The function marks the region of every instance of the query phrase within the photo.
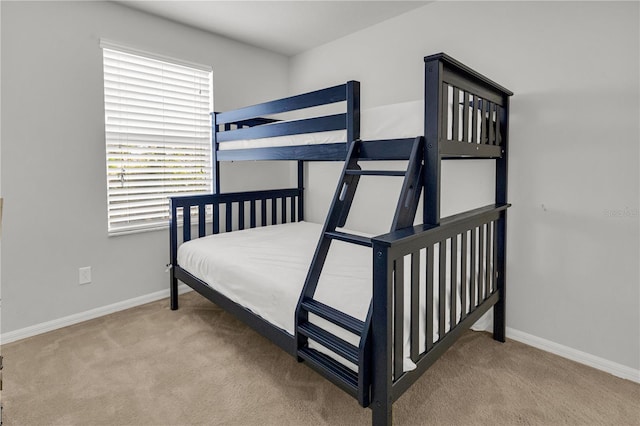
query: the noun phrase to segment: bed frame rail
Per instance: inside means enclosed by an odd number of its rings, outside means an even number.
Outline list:
[[[440,225],[420,225],[373,238],[374,281],[373,286],[372,346],[373,363],[372,404],[374,424],[391,424],[391,405],[467,329],[489,309],[502,299],[505,279],[505,225],[507,204],[495,204],[442,219]],[[405,343],[404,337],[408,330],[410,357],[417,366],[414,370],[404,371],[403,364]],[[407,331],[405,321],[405,293],[409,293],[410,324]],[[424,345],[420,344],[420,330],[426,334]],[[494,331],[494,338],[504,341],[504,336]],[[426,307],[426,313],[421,311],[421,305]]]

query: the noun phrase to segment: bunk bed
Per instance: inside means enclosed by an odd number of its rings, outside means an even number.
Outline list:
[[[170,245],[170,269],[171,309],[178,309],[178,280],[183,282],[231,313],[357,399],[362,407],[371,407],[373,425],[392,424],[392,404],[481,316],[493,307],[495,340],[505,341],[505,280],[509,97],[513,93],[443,53],[425,57],[425,91],[419,119],[423,127],[412,137],[361,140],[360,84],[354,81],[333,87],[213,115],[213,194],[171,198]],[[470,158],[495,161],[495,203],[444,218],[440,215],[441,161]],[[361,177],[371,175],[401,178],[402,184],[389,233],[373,236],[343,229]],[[219,162],[243,160],[297,160],[298,185],[294,188],[221,194]],[[324,225],[304,222],[304,161],[340,161],[345,163]],[[297,112],[327,105],[341,107],[341,112],[298,119]],[[376,170],[362,165],[379,164],[381,160],[403,160],[406,170]],[[414,225],[420,197],[423,201],[422,224]],[[292,114],[288,120],[272,118],[283,113]]]

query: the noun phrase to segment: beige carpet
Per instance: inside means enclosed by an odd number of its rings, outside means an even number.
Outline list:
[[[164,300],[3,346],[4,363],[3,416],[7,425],[369,425],[372,411],[360,407],[355,400],[197,294],[181,295],[181,309],[172,313],[168,308],[168,301]],[[488,334],[469,332],[440,359],[419,381],[394,404],[394,425],[527,425],[640,425],[640,385],[633,383],[515,342],[497,343]]]

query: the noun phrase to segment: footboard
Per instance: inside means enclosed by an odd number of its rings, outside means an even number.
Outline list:
[[[373,361],[372,404],[374,424],[391,424],[391,404],[468,328],[493,306],[504,301],[505,263],[505,225],[507,204],[487,206],[443,219],[440,225],[421,225],[373,238],[374,274],[372,332]],[[403,362],[408,356],[416,365],[415,369],[406,371]],[[503,341],[504,335],[495,335]],[[404,315],[407,309],[411,315]]]

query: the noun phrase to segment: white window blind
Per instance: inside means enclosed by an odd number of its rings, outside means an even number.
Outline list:
[[[178,195],[211,193],[211,160],[210,113],[212,105],[212,93],[211,70],[161,60],[103,46],[107,180],[108,188],[108,231],[112,234],[166,226],[169,218],[168,197]]]

